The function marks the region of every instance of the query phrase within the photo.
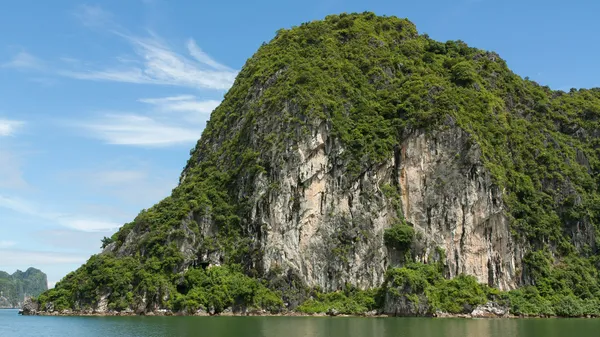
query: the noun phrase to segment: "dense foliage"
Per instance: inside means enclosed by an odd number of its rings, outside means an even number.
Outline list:
[[[514,314],[529,315],[552,315],[565,316],[600,315],[600,288],[598,270],[588,259],[571,255],[555,261],[549,250],[530,252],[524,259],[524,263],[528,269],[534,286],[529,286],[510,292],[511,310]]]
[[[371,311],[376,311],[381,307],[383,299],[382,289],[362,290],[347,284],[343,291],[324,293],[316,289],[312,291],[311,298],[298,307],[296,311],[309,314],[321,313],[334,314],[350,314],[357,315],[364,314]]]
[[[496,300],[495,296],[500,293],[495,290],[477,282],[476,278],[472,276],[460,275],[453,279],[449,280],[443,277],[441,265],[431,264],[409,263],[403,268],[393,268],[388,271],[386,278],[385,288],[392,297],[400,297],[404,296],[414,305],[419,305],[419,301],[426,301],[429,315],[439,311],[451,313],[469,313],[478,305],[485,304],[488,300]],[[419,295],[425,297],[421,299]]]
[[[175,275],[164,271],[164,263],[153,257],[142,264],[132,257],[116,258],[108,254],[93,256],[83,268],[66,276],[55,288],[39,296],[38,301],[44,310],[50,304],[53,310],[61,311],[66,309],[83,310],[92,310],[104,301],[108,309],[117,311],[132,310],[141,313],[162,309],[171,309],[176,311],[192,313],[201,310],[212,313],[219,313],[228,308],[238,306],[249,310],[260,309],[278,313],[283,307],[281,296],[268,289],[258,280],[245,275],[235,266],[216,266],[205,269],[191,269],[179,275]]]
[[[257,305],[275,309],[281,305],[259,282],[243,278],[242,274],[260,276],[254,263],[261,247],[249,237],[259,224],[247,222],[254,178],[258,173],[276,177],[284,154],[305,136],[311,121],[325,121],[346,150],[341,156],[347,172],[339,184],[351,185],[366,169],[390,157],[405,136],[417,130],[432,130],[454,124],[464,129],[481,149],[483,160],[503,194],[515,240],[531,250],[520,271],[524,288],[506,295],[515,313],[572,315],[591,312],[598,298],[598,231],[600,227],[599,159],[600,89],[555,91],[513,74],[497,54],[470,47],[460,41],[437,42],[419,33],[409,20],[364,13],[337,15],[278,32],[275,38],[247,61],[221,105],[214,111],[172,195],[137,216],[112,237],[101,241],[106,253],[91,258],[82,268],[66,277],[55,289],[39,297],[42,302],[52,301],[55,306],[76,308],[96,303],[107,293],[110,308],[153,306],[191,310],[235,304],[241,297],[247,306]],[[473,278],[464,275],[448,282],[437,269],[429,266],[410,265],[390,271],[391,285],[409,283],[419,287],[434,309],[457,312],[495,296],[494,291],[476,284]],[[332,306],[345,313],[374,308],[361,294],[346,290],[331,294],[315,293],[300,309],[311,313]],[[198,265],[206,261],[187,261],[180,248],[184,242],[194,245],[201,256],[216,255],[224,266],[240,265],[240,270],[203,271]],[[410,225],[398,224],[385,232],[385,244],[401,251],[407,251],[414,234]],[[224,295],[213,299],[207,289]]]
[[[47,289],[47,278],[45,274],[39,270],[34,268],[29,268],[24,272],[18,270],[12,275],[0,270],[0,292],[4,298],[4,300],[0,300],[0,306],[8,306],[15,307],[24,301],[25,296],[36,297]]]
[[[415,234],[413,227],[403,223],[398,223],[385,230],[384,235],[384,242],[390,247],[396,249],[400,251],[405,252],[409,250],[413,242]]]

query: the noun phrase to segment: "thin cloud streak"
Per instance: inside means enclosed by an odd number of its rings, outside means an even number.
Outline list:
[[[199,138],[200,132],[186,127],[169,125],[158,121],[150,117],[134,114],[118,115],[120,114],[107,114],[100,121],[84,124],[83,127],[87,129],[96,137],[105,141],[110,144],[140,146],[155,146],[159,147],[194,142]]]
[[[118,59],[120,66],[98,70],[94,69],[80,70],[64,70],[59,72],[60,75],[82,80],[109,81],[139,84],[151,84],[176,86],[203,89],[226,90],[230,88],[236,76],[237,72],[215,62],[207,57],[199,61],[176,53],[155,38],[141,38],[125,35],[121,35],[133,45],[134,51],[138,57],[139,66],[130,60]]]
[[[203,51],[200,48],[192,38],[187,41],[187,47],[190,54],[193,57],[199,62],[206,65],[218,70],[222,70],[231,71],[232,69],[219,63],[213,59],[207,54]]]
[[[6,68],[25,69],[32,69],[39,70],[44,68],[44,65],[42,61],[36,57],[26,52],[20,52],[15,55],[11,61],[2,64],[2,67]]]
[[[84,4],[79,6],[72,14],[79,19],[83,25],[92,28],[98,27],[115,26],[112,13],[105,10],[101,7],[97,5],[90,5]]]
[[[178,95],[173,96],[154,98],[141,98],[138,102],[152,106],[151,110],[146,109],[147,114],[131,113],[106,113],[96,119],[83,124],[79,123],[76,127],[82,127],[87,130],[89,135],[102,140],[109,144],[151,147],[163,147],[184,144],[188,144],[196,142],[200,136],[205,123],[211,113],[221,102],[216,100],[199,100],[195,95]]]
[[[74,79],[83,80],[117,82],[139,84],[165,85],[198,89],[220,90],[221,91],[229,89],[237,76],[237,71],[216,61],[201,49],[193,39],[188,39],[185,45],[186,55],[176,52],[157,35],[151,32],[145,37],[134,35],[113,20],[113,15],[98,6],[83,5],[74,13],[84,26],[92,29],[110,33],[128,43],[133,51],[132,57],[115,56],[115,64],[108,66],[94,66],[90,63],[67,57],[61,57],[62,65],[51,67],[38,58],[26,52],[20,52],[10,61],[0,65],[3,67],[24,70],[37,70]]]
[[[91,173],[90,177],[94,183],[102,186],[111,185],[115,185],[119,186],[123,184],[142,181],[148,177],[148,173],[144,171],[134,170],[110,170],[108,171],[102,171]]]
[[[23,121],[10,120],[6,119],[0,119],[0,136],[10,136],[14,135],[15,132],[25,124]]]
[[[12,151],[0,149],[0,163],[3,163],[0,166],[0,188],[23,190],[31,187],[29,185],[26,181],[23,176],[22,163],[19,155]]]
[[[55,223],[61,226],[83,231],[93,232],[110,231],[114,230],[120,226],[120,224],[112,222],[78,216],[71,214],[45,211],[38,206],[24,200],[0,195],[0,207],[12,210],[12,211],[26,215],[32,216]]]
[[[189,39],[186,44],[188,56],[180,54],[174,51],[156,35],[151,33],[149,37],[141,37],[133,35],[112,20],[112,15],[98,6],[81,6],[76,14],[83,24],[89,27],[105,30],[129,42],[137,58],[133,60],[117,57],[118,65],[102,69],[79,69],[63,70],[59,72],[60,75],[82,80],[110,81],[143,84],[172,85],[200,89],[226,90],[232,85],[238,72],[216,61],[198,47],[193,39]]]
[[[63,264],[82,263],[86,261],[88,257],[86,256],[75,254],[40,251],[21,250],[11,249],[0,249],[0,265],[5,266],[13,266],[17,267],[22,266]]]
[[[16,245],[16,242],[12,241],[9,241],[3,240],[1,241],[0,242],[0,249],[8,248],[12,247]]]
[[[193,112],[208,114],[212,112],[220,103],[220,101],[214,100],[205,100],[201,101],[197,100],[195,96],[191,95],[182,95],[178,96],[174,96],[161,98],[151,98],[139,99],[140,102],[153,105],[163,111],[170,111]]]

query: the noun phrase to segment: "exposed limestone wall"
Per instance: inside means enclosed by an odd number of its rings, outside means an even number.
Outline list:
[[[347,282],[365,289],[382,285],[388,267],[398,265],[402,260],[397,253],[386,248],[382,234],[396,221],[399,211],[414,227],[418,236],[412,252],[418,261],[427,262],[439,259],[438,248],[445,252],[446,276],[453,277],[462,273],[473,275],[481,282],[504,289],[517,287],[517,271],[524,251],[512,239],[501,191],[493,184],[491,176],[482,163],[480,149],[467,133],[449,121],[440,131],[417,131],[407,135],[401,145],[389,159],[369,168],[352,181],[348,177],[343,148],[331,134],[326,123],[315,124],[303,142],[294,144],[272,159],[276,172],[269,175],[260,174],[252,182],[251,213],[245,221],[251,230],[252,240],[261,252],[258,259],[251,262],[258,271],[265,274],[271,271],[294,274],[308,286],[319,286],[325,291],[337,290]],[[182,270],[192,265],[217,265],[223,256],[220,251],[202,252],[202,237],[213,237],[218,231],[210,215],[197,216],[191,213],[181,226],[187,237],[178,244],[186,260]],[[125,244],[116,251],[118,255],[128,255],[134,248],[133,243],[146,235],[132,231],[127,237]],[[382,191],[391,186],[398,191],[402,210],[395,209],[393,200]],[[201,235],[197,236],[186,225],[192,220],[199,224]],[[114,251],[114,245],[109,245],[105,251]]]
[[[519,254],[512,240],[501,194],[481,162],[479,149],[460,128],[450,125],[443,131],[419,132],[407,137],[397,155],[365,172],[356,181],[344,183],[345,171],[340,162],[344,149],[329,138],[327,129],[323,123],[305,143],[298,145],[296,156],[291,156],[280,173],[279,190],[266,190],[269,183],[263,176],[256,181],[256,206],[251,220],[262,225],[261,242],[264,253],[262,266],[265,272],[271,269],[291,270],[298,274],[308,285],[321,287],[326,290],[335,290],[347,282],[364,288],[379,286],[383,281],[385,270],[397,261],[384,245],[382,232],[393,223],[397,213],[391,202],[381,190],[384,185],[399,186],[402,198],[402,211],[408,221],[414,225],[418,236],[415,252],[418,260],[425,262],[437,257],[436,248],[444,248],[448,276],[453,277],[461,273],[475,275],[479,281],[505,289],[516,287],[517,260],[514,254]]]
[[[420,243],[426,247],[417,259],[426,263],[437,246],[445,250],[448,276],[453,277],[462,273],[476,276],[480,282],[485,283],[504,289],[516,288],[516,271],[521,252],[513,242],[500,190],[493,184],[490,173],[482,166],[480,148],[471,141],[468,134],[457,127],[451,127],[445,130],[431,133],[423,133],[410,137],[403,143],[400,157],[401,169],[399,180],[402,192],[402,206],[406,219],[414,225],[417,233],[420,233]]]

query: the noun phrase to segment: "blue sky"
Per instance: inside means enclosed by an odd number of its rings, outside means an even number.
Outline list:
[[[3,1],[0,12],[0,105],[0,270],[11,272],[33,266],[47,272],[51,286],[99,250],[101,237],[110,235],[121,225],[168,194],[174,186],[195,142],[199,138],[212,109],[217,106],[234,79],[237,71],[262,43],[271,39],[278,28],[289,27],[334,13],[372,11],[378,14],[410,18],[421,32],[437,40],[462,39],[472,46],[498,52],[515,72],[556,89],[600,86],[600,35],[599,4],[594,1],[494,1],[490,0],[428,1],[351,1],[347,0],[231,2],[141,0],[84,2],[67,0],[45,1]]]

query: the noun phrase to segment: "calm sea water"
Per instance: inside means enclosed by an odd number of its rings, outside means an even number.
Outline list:
[[[463,337],[467,336],[486,337],[551,337],[558,336],[575,337],[600,336],[600,319],[450,319],[404,318],[286,317],[58,317],[18,316],[16,310],[0,310],[0,336],[5,337],[33,336],[38,337],[62,337],[149,336],[171,336],[268,337],[339,337]]]

